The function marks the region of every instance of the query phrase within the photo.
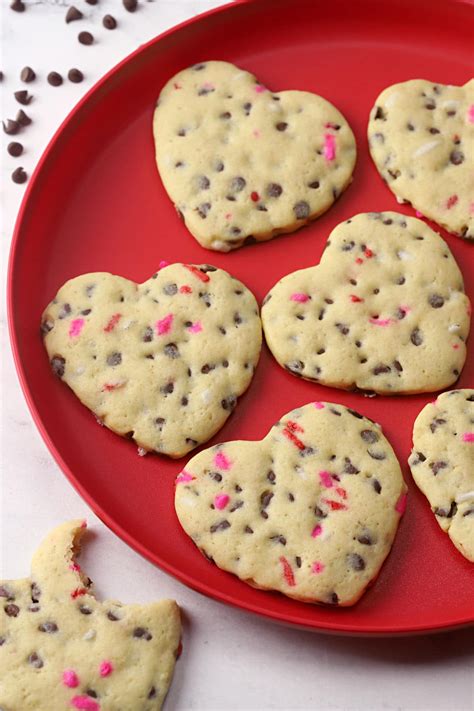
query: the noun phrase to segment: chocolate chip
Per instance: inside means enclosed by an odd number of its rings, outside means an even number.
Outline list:
[[[457,150],[453,150],[450,155],[450,162],[455,165],[459,165],[463,163],[464,159],[464,155],[461,151]]]
[[[24,127],[31,124],[32,122],[31,118],[21,109],[17,112],[17,114],[15,120],[22,127]]]
[[[267,191],[266,191],[268,196],[271,197],[277,198],[282,194],[283,190],[281,185],[276,183],[270,183],[267,187]]]
[[[202,86],[198,91],[198,96],[205,96],[215,91],[215,88],[210,86]]]
[[[333,414],[337,416],[341,416],[341,413],[333,408],[332,407],[328,410]]]
[[[149,641],[153,638],[151,633],[150,633],[148,629],[141,627],[136,627],[133,632],[133,636],[134,638],[143,639],[147,641]]]
[[[380,494],[382,489],[380,482],[376,479],[372,479],[372,485],[374,489],[377,494]]]
[[[69,24],[71,22],[76,21],[82,18],[83,17],[83,13],[74,6],[70,6],[66,14],[65,21],[65,22]]]
[[[386,457],[385,453],[381,452],[375,452],[369,449],[368,448],[367,452],[372,459],[380,461],[385,459]]]
[[[357,474],[361,471],[356,467],[355,466],[348,457],[345,457],[344,460],[344,470],[343,468],[344,473],[352,475]]]
[[[2,122],[3,124],[3,128],[4,132],[8,135],[14,135],[18,133],[20,129],[20,125],[18,122],[11,119],[7,119],[7,120]]]
[[[366,565],[364,559],[360,555],[355,553],[352,553],[347,556],[347,563],[353,570],[357,571],[361,571],[365,569]]]
[[[103,17],[102,23],[105,28],[109,30],[114,30],[117,26],[117,21],[112,15],[108,14]]]
[[[19,103],[23,105],[27,105],[32,101],[33,97],[27,90],[20,90],[13,93],[15,98],[18,102]]]
[[[243,107],[245,114],[246,115],[248,116],[252,107],[252,105],[250,102],[246,102],[243,106]]]
[[[314,509],[314,513],[317,518],[325,518],[327,517],[327,513],[324,512],[319,506],[315,506]]]
[[[285,537],[281,535],[277,534],[270,537],[270,540],[276,543],[278,543],[284,546],[286,546],[286,542],[287,542]]]
[[[261,508],[260,513],[264,518],[268,518],[268,514],[264,511],[269,505],[274,495],[271,491],[266,490],[261,494],[260,499]]]
[[[109,610],[107,613],[107,618],[111,621],[118,621],[120,618],[113,613],[113,612]]]
[[[433,462],[429,465],[431,470],[432,470],[434,476],[436,476],[440,470],[447,468],[448,464],[444,461],[436,461],[438,462]]]
[[[273,470],[270,470],[267,474],[267,479],[273,484],[275,484],[276,478],[276,476]]]
[[[33,81],[36,77],[36,75],[34,71],[31,67],[27,66],[22,69],[20,74],[20,78],[24,83],[28,83]]]
[[[169,343],[165,345],[164,350],[164,354],[170,358],[175,359],[180,357],[180,354],[177,345],[174,343]]]
[[[64,303],[61,308],[58,314],[58,318],[60,319],[64,319],[65,318],[71,314],[71,307],[69,303]]]
[[[55,71],[51,71],[47,76],[47,80],[50,85],[55,87],[60,86],[63,82],[62,76],[57,72]]]
[[[444,508],[436,507],[434,510],[435,515],[439,517],[446,518],[451,518],[456,514],[457,510],[457,505],[455,501],[452,501],[449,510]]]
[[[47,633],[55,633],[58,631],[58,627],[56,623],[54,622],[46,622],[39,625],[38,628],[39,631]]]
[[[336,323],[335,325],[342,335],[348,335],[350,331],[350,328],[345,324],[340,323]]]
[[[113,352],[112,354],[108,355],[107,360],[107,365],[112,366],[120,365],[122,361],[122,356],[120,352]]]
[[[312,189],[318,189],[320,186],[320,182],[316,180],[308,184],[308,188],[309,187]]]
[[[253,534],[254,531],[253,530],[250,526],[246,525],[244,529],[244,532],[249,534]]]
[[[53,373],[57,376],[61,378],[64,376],[65,370],[65,362],[66,364],[65,358],[59,355],[54,355],[50,362]]]
[[[244,501],[240,500],[236,501],[229,510],[231,513],[236,511],[244,506]]]
[[[373,369],[372,372],[375,375],[384,374],[390,372],[391,372],[391,370],[390,366],[384,364],[380,364]]]
[[[434,100],[433,99],[429,99],[425,104],[425,108],[429,110],[433,110],[436,108],[436,104]]]
[[[462,516],[464,517],[469,516],[474,514],[474,507],[471,507],[464,512]]]
[[[156,698],[157,694],[156,689],[154,686],[152,686],[149,692],[147,697],[148,699],[152,699]]]
[[[297,219],[305,219],[309,216],[310,212],[310,208],[309,204],[305,201],[300,201],[293,206],[293,210]]]
[[[374,542],[369,534],[363,533],[365,534],[362,534],[357,537],[357,541],[363,545],[373,545]]]
[[[379,435],[375,432],[371,430],[367,429],[361,431],[360,435],[361,437],[365,442],[373,444],[379,440]]]
[[[138,3],[137,0],[122,0],[124,8],[129,12],[135,12],[137,8]]]
[[[202,219],[206,218],[211,208],[211,203],[207,202],[199,205],[196,209],[197,212]]]
[[[210,181],[208,177],[203,175],[199,176],[197,180],[199,190],[205,190],[210,188]]]
[[[222,476],[220,473],[216,472],[209,472],[209,477],[215,481],[220,482],[222,481]]]
[[[84,0],[90,5],[96,5],[98,2],[98,0]]]
[[[441,295],[437,294],[431,294],[429,298],[429,304],[434,308],[441,308],[444,304],[444,299]]]
[[[93,44],[94,40],[94,39],[93,35],[89,32],[87,31],[83,31],[78,34],[78,40],[81,44],[89,46]]]
[[[91,608],[84,604],[80,604],[78,608],[81,614],[87,615],[91,615],[93,611]]]
[[[142,338],[143,342],[151,342],[153,339],[153,329],[150,327],[146,327]]]
[[[420,346],[423,342],[423,338],[421,332],[419,328],[415,328],[412,332],[410,336],[410,339],[413,345],[418,346]]]
[[[224,169],[224,165],[222,161],[217,161],[215,165],[215,168],[216,172],[222,172]]]
[[[42,668],[44,665],[43,661],[39,655],[35,652],[32,652],[28,657],[28,663],[35,668],[38,669]]]
[[[382,107],[376,107],[376,111],[374,117],[375,120],[386,120],[386,114]]]
[[[80,312],[81,314],[82,315],[86,316],[90,314],[92,310],[92,309],[88,308],[90,309],[85,309]]]
[[[235,191],[236,192],[240,192],[245,188],[246,184],[246,182],[244,178],[240,176],[236,176],[238,177],[233,178],[231,182],[231,190]]]
[[[164,394],[169,394],[173,393],[174,389],[174,384],[171,382],[168,383],[160,388],[161,392]]]
[[[227,111],[220,114],[220,118],[224,120],[227,120],[231,118],[231,113],[228,111]]]
[[[288,126],[289,125],[285,122],[280,122],[276,124],[275,128],[279,131],[281,132],[286,130]]]
[[[13,0],[10,6],[11,9],[16,12],[24,12],[25,8],[25,5],[22,0]]]
[[[188,398],[185,396],[184,395],[181,399],[181,405],[183,406],[187,406],[189,401],[188,402]]]
[[[39,602],[39,599],[41,595],[41,591],[37,583],[33,582],[30,587],[31,592],[31,596],[32,602],[37,603]]]
[[[194,447],[198,445],[198,441],[194,439],[188,437],[184,439],[186,440],[185,441],[188,446]]]
[[[446,420],[442,418],[435,418],[430,424],[430,429],[433,434],[439,426],[445,424],[446,424]]]
[[[96,691],[90,688],[88,688],[85,693],[90,697],[95,699],[98,698],[98,695]]]
[[[23,147],[21,143],[17,142],[10,142],[7,147],[7,150],[9,154],[13,157],[18,157],[22,154],[23,150]]]
[[[215,369],[215,365],[208,364],[204,364],[201,369],[201,373],[203,374],[207,374],[213,370]]]
[[[304,362],[303,362],[299,360],[295,360],[288,363],[284,366],[287,370],[297,375],[301,375],[302,371],[303,371],[305,366]]]
[[[6,599],[8,600],[13,600],[16,598],[13,594],[7,587],[2,585],[1,587],[0,585],[0,597],[8,598]]]
[[[16,604],[10,603],[5,606],[4,605],[4,610],[7,616],[12,617],[16,617],[20,614],[20,609]]]
[[[225,519],[216,524],[213,524],[210,528],[210,532],[213,533],[218,531],[222,531],[227,529],[232,525]]]
[[[235,407],[237,402],[237,398],[232,395],[222,400],[221,401],[221,405],[223,409],[228,410],[233,410]]]
[[[82,82],[84,78],[83,74],[79,69],[75,68],[71,68],[68,73],[68,79],[73,83],[78,83]]]
[[[339,604],[339,600],[338,596],[334,591],[329,597],[329,601],[328,599],[329,604],[337,605]]]

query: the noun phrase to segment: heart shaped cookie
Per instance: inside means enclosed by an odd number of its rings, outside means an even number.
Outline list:
[[[261,325],[255,297],[242,283],[224,271],[208,265],[173,264],[162,269],[146,282],[140,284],[106,273],[84,274],[67,282],[43,313],[42,331],[53,372],[69,385],[82,402],[108,427],[118,434],[135,440],[141,448],[174,457],[182,456],[209,438],[220,429],[236,405],[237,399],[250,384],[258,360],[261,344]]]
[[[267,344],[280,365],[297,376],[342,389],[363,389],[382,394],[409,393],[432,391],[447,387],[458,379],[466,357],[466,344],[470,322],[470,304],[464,292],[462,275],[445,242],[422,221],[392,212],[360,214],[337,226],[331,234],[319,265],[289,274],[276,284],[264,300],[262,319]]]
[[[413,433],[413,448],[409,461],[413,477],[420,490],[425,494],[440,526],[447,533],[458,550],[469,560],[474,562],[474,389],[463,389],[443,393],[433,402],[424,407],[415,421]]]
[[[400,517],[405,509],[406,491],[399,464],[379,425],[357,413],[338,404],[316,402],[290,412],[259,442],[230,442],[202,451],[190,461],[176,479],[175,506],[180,523],[199,549],[221,568],[233,573],[249,584],[264,589],[276,590],[302,601],[327,603],[345,606],[354,604],[377,574],[391,547]]]
[[[443,85],[424,80],[411,80],[388,87],[379,95],[371,112],[368,128],[368,136],[371,155],[379,172],[399,201],[412,204],[415,209],[456,235],[474,240],[474,79],[460,87]]]
[[[148,711],[160,709],[169,687],[179,649],[181,628],[179,609],[173,600],[164,600],[145,605],[123,605],[117,601],[98,601],[92,593],[92,582],[81,570],[75,559],[86,524],[82,521],[71,521],[55,528],[43,542],[33,557],[31,579],[0,581],[0,596],[3,609],[0,650],[0,667],[1,671],[0,708],[21,711],[53,711],[79,709],[94,711],[121,709]]]
[[[270,92],[251,74],[227,62],[209,61],[186,69],[174,76],[161,91],[155,112],[153,125],[157,164],[165,188],[188,229],[203,247],[220,251],[229,251],[246,243],[271,239],[277,234],[294,231],[326,211],[350,183],[356,157],[355,140],[351,129],[342,114],[326,100],[312,93],[301,91]]]

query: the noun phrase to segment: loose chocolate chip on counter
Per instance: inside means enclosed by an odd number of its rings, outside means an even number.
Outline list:
[[[80,19],[83,18],[83,13],[74,6],[70,6],[66,14],[65,20],[66,24]]]
[[[13,0],[13,1],[10,5],[10,7],[13,11],[18,12],[24,12],[25,8],[25,5],[22,0]]]
[[[21,155],[23,151],[23,147],[21,143],[17,142],[10,142],[7,147],[7,150],[10,156],[15,157],[17,157]]]
[[[305,201],[300,201],[294,205],[293,210],[297,219],[306,219],[310,213],[310,209],[309,204]]]
[[[63,83],[63,79],[62,77],[58,72],[52,71],[47,76],[47,80],[50,85],[55,87],[59,86]]]
[[[98,2],[98,0],[84,0],[88,3],[86,4],[92,5],[96,5]]]
[[[17,113],[15,120],[22,127],[24,127],[31,124],[32,123],[32,119],[22,110],[24,109],[20,109]]]
[[[73,68],[69,70],[68,75],[68,79],[73,83],[78,83],[82,82],[84,78],[83,74],[80,70],[76,68]]]
[[[108,14],[104,16],[102,23],[105,28],[109,30],[114,30],[117,26],[117,22],[113,16]]]
[[[42,632],[49,633],[54,633],[58,631],[58,627],[56,623],[54,622],[48,622],[50,621],[43,623],[38,626],[38,630]]]
[[[11,119],[7,119],[7,120],[2,122],[3,124],[3,128],[4,132],[8,135],[14,135],[18,133],[20,129],[20,124],[16,121]]]
[[[12,181],[17,184],[23,184],[27,179],[27,174],[23,168],[19,167],[13,171],[11,175]]]
[[[13,93],[15,98],[18,102],[19,103],[23,105],[27,105],[32,101],[33,97],[27,90],[20,90]]]
[[[21,81],[25,83],[29,83],[33,81],[36,77],[36,75],[34,71],[31,67],[27,66],[26,66],[21,70],[20,77]]]
[[[87,31],[83,31],[78,34],[78,40],[81,44],[89,46],[93,44],[94,40],[94,39],[93,35],[89,32]]]
[[[149,641],[152,639],[152,635],[147,628],[138,627],[134,629],[133,633],[133,637],[136,638],[143,639],[147,641]]]
[[[137,8],[138,3],[137,0],[122,0],[123,5],[125,9],[129,12],[135,12]]]

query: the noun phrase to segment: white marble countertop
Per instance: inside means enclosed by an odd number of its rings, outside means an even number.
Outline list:
[[[9,157],[5,147],[12,138],[4,135],[1,156],[2,225],[1,246],[2,297],[0,317],[1,339],[1,382],[0,577],[14,578],[28,575],[31,553],[48,530],[68,518],[87,517],[93,533],[82,559],[89,575],[94,579],[98,596],[116,597],[125,602],[145,602],[161,597],[174,597],[184,609],[184,648],[166,704],[166,710],[310,709],[342,711],[416,710],[421,711],[467,711],[473,708],[473,630],[425,637],[386,640],[333,637],[284,628],[214,602],[184,587],[133,552],[95,517],[61,473],[36,430],[22,395],[13,364],[7,336],[4,284],[9,243],[24,187],[11,182],[10,173],[19,164],[30,174],[52,134],[74,104],[104,72],[146,40],[186,18],[220,4],[219,0],[140,0],[137,13],[127,13],[119,0],[100,0],[95,7],[78,0],[74,3],[86,15],[84,20],[66,25],[64,19],[69,0],[25,0],[27,11],[21,14],[12,12],[3,0],[1,37],[3,82],[2,118],[14,117],[19,108],[12,91],[28,88],[35,96],[32,104],[24,109],[35,121],[19,139],[26,147],[20,160]],[[93,52],[76,41],[77,32],[91,29],[101,49]],[[21,84],[18,73],[26,65],[33,67],[39,77],[34,84]],[[70,67],[77,67],[85,73],[84,83],[72,84],[65,78]],[[46,74],[55,69],[66,79],[60,88],[47,85]],[[103,29],[100,19],[108,12],[120,23],[115,31]]]

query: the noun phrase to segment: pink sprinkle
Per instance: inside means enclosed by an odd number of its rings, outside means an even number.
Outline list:
[[[221,510],[225,508],[230,500],[228,495],[226,494],[222,494],[220,495],[216,495],[214,499],[214,504],[217,509]]]
[[[200,321],[198,321],[196,322],[187,328],[188,331],[192,333],[198,333],[202,331],[203,330],[202,325]]]
[[[162,319],[156,322],[156,327],[157,335],[162,335],[166,334],[170,331],[172,327],[173,319],[174,318],[172,314],[169,314]]]
[[[449,209],[450,209],[455,205],[457,204],[458,200],[458,196],[456,195],[451,195],[448,199],[446,204],[446,208]]]
[[[407,499],[407,495],[408,494],[404,493],[399,496],[395,506],[395,510],[401,515],[403,515],[405,511],[406,507]]]
[[[231,214],[230,212],[225,214],[225,219],[228,221],[232,219],[232,212]]]
[[[470,123],[474,123],[474,104],[468,108],[468,112],[467,116],[468,120]]]
[[[315,538],[321,535],[323,531],[321,524],[317,524],[313,529],[311,533],[311,537]]]
[[[162,260],[159,263],[159,270],[168,266],[169,266],[170,263],[168,261]]]
[[[73,707],[80,710],[85,711],[100,711],[100,707],[98,703],[88,696],[82,695],[84,696],[76,696],[72,698],[70,702]]]
[[[316,409],[324,409],[325,405],[321,402],[319,401],[317,401],[313,403]]]
[[[351,293],[350,298],[353,303],[360,303],[364,302],[364,299],[357,296],[357,295],[352,294]]]
[[[260,130],[256,129],[254,129],[253,132],[253,136],[257,138],[258,138],[262,135],[261,134]]]
[[[330,488],[333,486],[333,481],[331,475],[328,471],[324,470],[319,472],[319,475],[321,482],[325,487]]]
[[[302,293],[293,293],[290,298],[290,300],[295,301],[293,302],[304,303],[306,302],[310,299],[309,295]]]
[[[323,152],[324,156],[328,162],[333,161],[336,156],[336,147],[335,136],[328,133],[324,135],[324,145]]]
[[[321,573],[324,569],[324,564],[318,561],[317,561],[312,564],[312,568],[311,569],[313,573],[317,574]]]
[[[256,84],[254,88],[256,93],[262,93],[266,91],[266,87],[260,84]]]
[[[176,484],[188,482],[194,480],[194,477],[189,473],[184,470],[177,476],[176,480]]]
[[[80,565],[77,563],[72,563],[68,566],[70,571],[79,572],[81,569]]]
[[[74,319],[71,323],[69,331],[69,337],[74,337],[79,336],[83,328],[85,323],[85,319],[79,318],[81,319]]]
[[[417,218],[422,218],[423,216],[423,215],[419,210],[415,210],[415,214]]]
[[[355,260],[356,264],[362,264],[364,260],[361,258],[359,257]]]
[[[474,443],[474,433],[470,432],[465,432],[467,433],[463,433],[462,437],[462,441],[468,443]]]
[[[218,468],[222,470],[226,471],[230,469],[232,465],[232,463],[224,453],[223,451],[219,450],[216,454],[214,458],[214,465]]]
[[[452,347],[454,350],[458,350],[460,348],[459,344],[455,343],[457,344],[453,344]]]
[[[188,294],[192,293],[192,288],[188,285],[184,285],[179,288],[179,292],[182,293]]]
[[[339,496],[345,500],[346,498],[347,500],[347,494],[346,490],[342,487],[338,487],[337,489],[336,487],[336,492]]]
[[[374,318],[370,318],[369,321],[374,325],[385,327],[390,325],[392,323],[392,319],[389,318],[385,319]]]
[[[102,661],[99,667],[99,672],[101,677],[105,677],[110,675],[111,674],[113,670],[113,666],[111,662],[109,661]]]
[[[79,684],[79,679],[76,673],[72,670],[65,670],[63,673],[62,678],[64,686],[71,688],[76,688]]]

